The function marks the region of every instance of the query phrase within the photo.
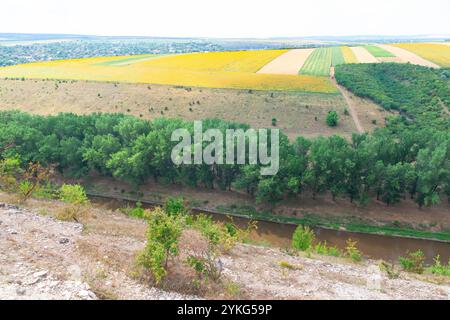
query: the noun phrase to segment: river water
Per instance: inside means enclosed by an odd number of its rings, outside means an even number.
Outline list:
[[[405,256],[408,251],[412,252],[420,249],[424,252],[427,264],[433,263],[433,258],[439,254],[441,258],[441,262],[446,263],[450,258],[450,243],[432,240],[399,237],[334,230],[317,227],[314,230],[317,241],[326,241],[328,245],[344,249],[346,240],[350,238],[357,241],[357,247],[366,257],[374,259],[381,259],[391,262],[397,262],[399,256]],[[290,247],[292,235],[297,225],[262,221],[258,221],[257,225],[257,229],[252,231],[250,235],[251,240],[257,243],[263,243],[279,247]],[[92,202],[113,210],[129,205],[133,205],[133,201],[95,197],[91,197]],[[248,224],[250,220],[245,218],[236,217],[230,218],[221,214],[210,214],[215,221],[231,221],[238,227],[245,228]],[[143,207],[151,207],[152,205],[143,204]]]

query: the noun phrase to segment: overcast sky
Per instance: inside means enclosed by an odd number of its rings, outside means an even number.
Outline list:
[[[183,37],[285,37],[339,35],[402,35],[425,34],[450,34],[450,0],[305,0],[228,0],[224,1],[214,0],[119,0],[0,0],[0,33],[59,33],[105,35],[166,36]]]

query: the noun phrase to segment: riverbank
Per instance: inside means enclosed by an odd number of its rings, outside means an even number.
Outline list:
[[[239,244],[230,252],[221,256],[223,267],[222,291],[199,290],[195,285],[188,287],[190,276],[171,265],[168,281],[163,288],[156,288],[142,278],[134,277],[134,256],[145,244],[145,222],[120,213],[93,206],[89,207],[79,222],[62,222],[54,218],[61,210],[65,210],[68,205],[57,201],[31,199],[19,207],[4,204],[0,206],[0,237],[1,257],[0,296],[19,299],[65,298],[74,299],[182,299],[199,297],[221,299],[235,298],[258,299],[448,299],[450,290],[449,278],[427,274],[419,275],[401,272],[397,278],[391,280],[378,266],[378,262],[369,259],[356,264],[346,259],[310,254],[292,254],[280,249],[260,247],[246,244]],[[31,276],[33,281],[24,283],[19,281],[16,265],[29,266],[30,270],[39,270]],[[63,297],[63,292],[68,285],[74,289]],[[9,196],[1,194],[2,202]]]
[[[90,195],[126,200],[158,205],[163,204],[168,197],[183,197],[190,208],[194,210],[264,221],[295,225],[302,224],[329,229],[353,232],[432,240],[450,242],[450,206],[446,204],[433,208],[425,208],[420,210],[408,204],[400,206],[384,206],[374,203],[365,207],[360,207],[345,200],[332,201],[324,197],[314,201],[309,199],[291,200],[284,201],[282,205],[274,208],[268,208],[262,205],[256,205],[252,199],[246,195],[236,192],[206,189],[197,189],[176,185],[166,185],[149,183],[135,191],[127,184],[110,179],[96,178],[81,181]]]

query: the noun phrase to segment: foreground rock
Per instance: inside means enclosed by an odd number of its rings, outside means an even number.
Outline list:
[[[144,221],[100,208],[92,208],[89,218],[81,223],[59,221],[46,214],[54,209],[64,208],[61,203],[45,201],[29,200],[27,209],[0,203],[0,299],[194,299],[199,297],[173,292],[185,290],[174,283],[169,292],[152,287],[133,277],[135,253],[144,246],[146,225]],[[282,250],[239,244],[228,254],[221,257],[224,270],[223,279],[232,285],[233,297],[255,299],[450,299],[449,277],[419,276],[402,272],[398,279],[390,279],[380,271],[376,261],[367,261],[355,264],[346,260],[321,256],[312,257],[291,255]],[[213,298],[223,297],[222,292],[214,292]]]
[[[31,210],[21,209],[16,206],[0,203],[0,299],[70,299],[89,300],[98,298],[85,280],[89,276],[93,266],[100,269],[102,264],[98,261],[91,261],[81,254],[77,243],[87,236],[83,234],[83,224],[59,221],[52,217],[36,213]],[[124,273],[108,273],[101,277],[106,285],[116,285],[120,288],[107,298],[133,299],[182,299],[187,297],[182,295],[144,286],[131,279]]]

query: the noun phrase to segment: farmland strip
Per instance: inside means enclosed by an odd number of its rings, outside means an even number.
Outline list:
[[[257,73],[268,74],[284,74],[297,75],[299,71],[302,67],[307,59],[314,50],[315,49],[295,49],[287,52],[283,54],[271,61],[260,69]]]

